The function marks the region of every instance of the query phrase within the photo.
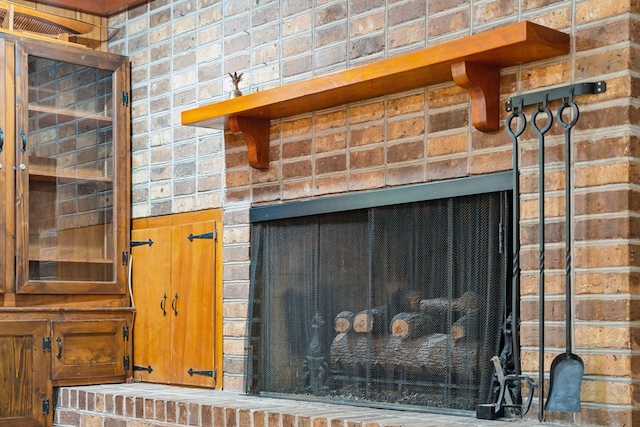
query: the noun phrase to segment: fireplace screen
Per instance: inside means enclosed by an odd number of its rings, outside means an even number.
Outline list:
[[[490,357],[500,354],[502,325],[509,310],[510,293],[509,200],[507,191],[491,193],[252,223],[251,298],[248,355],[245,383],[247,392],[378,406],[406,406],[454,411],[475,409],[475,404],[491,402],[494,367]]]

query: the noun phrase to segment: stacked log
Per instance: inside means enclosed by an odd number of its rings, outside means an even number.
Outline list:
[[[429,330],[434,328],[433,323],[428,315],[421,313],[402,312],[394,316],[391,322],[391,334],[395,337],[402,339],[413,339],[427,334]]]
[[[444,298],[424,299],[419,302],[419,311],[426,313],[431,313],[435,315],[445,315],[450,310],[455,314],[459,314],[466,313],[473,310],[479,310],[482,306],[482,299],[474,292],[468,291],[458,298],[452,299]]]
[[[420,303],[424,298],[424,293],[419,291],[406,289],[397,289],[391,296],[389,302],[389,312],[392,316],[401,312],[416,312],[420,310]]]
[[[399,369],[414,375],[428,374],[441,376],[449,373],[461,378],[475,378],[479,370],[480,338],[479,320],[482,316],[482,300],[475,292],[466,292],[457,299],[439,298],[425,299],[423,294],[417,291],[400,289],[393,294],[387,306],[364,310],[355,314],[350,311],[340,312],[335,318],[335,328],[337,335],[330,347],[330,360],[332,365],[341,369],[348,375],[363,375],[366,369]],[[449,331],[444,329],[452,315],[455,321]],[[388,323],[390,315],[393,319]]]
[[[371,333],[378,334],[386,332],[387,328],[387,313],[386,308],[374,308],[361,311],[354,316],[353,324],[353,328],[356,332],[363,333]]]
[[[434,375],[445,375],[450,371],[453,375],[462,378],[474,378],[479,369],[479,358],[480,346],[478,342],[455,341],[447,334],[435,334],[425,335],[413,340],[408,340],[397,337],[372,337],[362,334],[343,334],[336,336],[330,348],[330,359],[333,366],[340,366],[348,373],[356,374],[364,367],[377,365],[402,367],[407,373],[418,375],[426,373]]]
[[[336,332],[341,333],[345,333],[350,331],[353,327],[353,323],[355,315],[352,311],[342,311],[336,315],[334,322],[334,328]]]
[[[451,326],[451,337],[456,340],[462,339],[471,340],[475,340],[479,339],[480,332],[478,327],[480,318],[480,314],[478,310],[472,310],[461,317]]]
[[[342,366],[348,370],[347,364],[351,363],[352,348],[354,345],[357,335],[349,334],[343,332],[336,335],[330,347],[330,361],[333,366]]]

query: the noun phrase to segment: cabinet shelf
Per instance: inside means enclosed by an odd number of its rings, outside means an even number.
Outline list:
[[[86,173],[81,173],[77,174],[61,172],[55,172],[35,170],[32,167],[29,172],[29,178],[34,181],[51,182],[64,182],[85,181],[101,183],[113,183],[113,178],[97,176]]]
[[[413,52],[406,53],[373,63],[296,82],[185,111],[181,115],[183,124],[231,131],[235,134],[244,136],[248,147],[249,163],[254,168],[266,170],[269,166],[269,120],[291,116],[453,80],[456,84],[469,92],[472,103],[472,122],[477,129],[486,132],[499,130],[499,79],[502,68],[567,54],[570,49],[570,38],[568,34],[527,21],[523,21],[467,37],[446,42]]]
[[[105,115],[91,113],[87,113],[75,110],[67,109],[60,109],[39,105],[29,104],[29,118],[37,117],[40,128],[46,128],[76,120],[81,120],[86,123],[86,130],[91,130],[113,125],[113,118]]]
[[[30,258],[29,262],[50,262],[76,264],[113,264],[114,261],[112,259],[96,258],[69,258],[47,257],[37,257],[35,258]]]

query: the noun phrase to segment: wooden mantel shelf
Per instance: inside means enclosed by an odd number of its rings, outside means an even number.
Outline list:
[[[500,69],[507,67],[567,54],[570,49],[569,35],[528,21],[524,21],[463,38],[446,42],[413,52],[406,53],[373,63],[296,82],[189,110],[182,112],[182,124],[230,131],[243,136],[247,142],[250,166],[259,169],[267,169],[269,165],[269,121],[408,90],[453,80],[459,86],[467,90],[470,95],[472,108],[472,122],[477,129],[487,132],[499,130],[500,98],[499,87]]]

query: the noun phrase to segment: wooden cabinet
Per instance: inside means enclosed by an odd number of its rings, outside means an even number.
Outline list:
[[[41,401],[52,400],[52,386],[124,381],[130,374],[131,343],[129,336],[133,313],[128,292],[130,223],[129,84],[129,61],[125,57],[95,51],[67,43],[17,35],[0,30],[0,100],[0,193],[0,240],[4,255],[0,260],[0,343],[0,425],[52,426],[52,417]]]
[[[133,337],[134,367],[134,377],[147,382],[212,387],[221,387],[216,377],[221,360],[221,314],[217,290],[221,268],[217,266],[218,254],[221,248],[218,236],[222,230],[219,211],[195,213],[135,221],[132,236],[134,244],[142,243],[132,249],[133,273],[133,292],[137,313]]]

